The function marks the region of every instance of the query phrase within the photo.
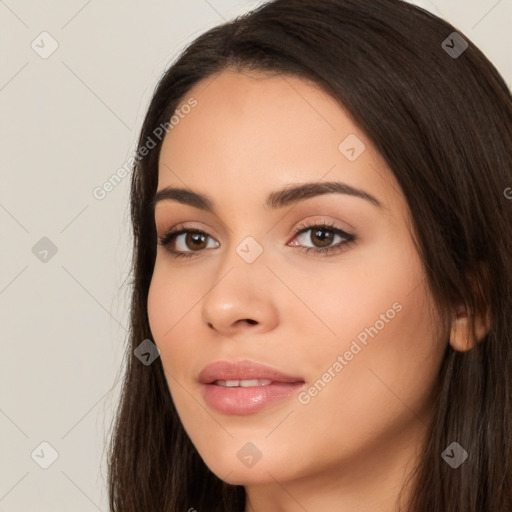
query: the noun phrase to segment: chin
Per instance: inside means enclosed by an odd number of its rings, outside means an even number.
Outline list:
[[[227,457],[224,452],[222,461],[214,455],[202,459],[210,470],[213,473],[220,479],[225,482],[232,485],[249,485],[269,483],[274,481],[271,475],[277,478],[281,469],[273,464],[271,460],[264,461],[264,456],[259,460],[245,463],[239,460],[235,453],[235,458]]]

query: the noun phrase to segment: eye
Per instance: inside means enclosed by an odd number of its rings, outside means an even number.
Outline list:
[[[162,238],[159,237],[159,244],[167,248],[170,253],[175,257],[189,257],[194,256],[194,253],[200,252],[204,249],[213,247],[207,245],[206,239],[210,238],[208,234],[201,230],[189,229],[177,227],[171,230]],[[217,247],[220,245],[216,241],[217,245],[212,246]],[[170,248],[174,245],[177,248]]]
[[[292,243],[291,246],[300,245],[298,249],[308,253],[312,251],[317,254],[326,255],[341,252],[345,247],[356,239],[355,235],[351,234],[336,226],[327,222],[322,222],[313,224],[304,223],[298,226],[297,230],[294,236],[301,244]],[[313,246],[304,246],[308,241],[312,242]],[[331,245],[336,241],[338,242],[334,245]]]
[[[293,239],[297,239],[300,243],[292,242],[289,245],[307,253],[311,251],[319,255],[327,255],[337,253],[343,250],[345,246],[356,240],[355,235],[348,233],[342,229],[326,222],[312,224],[304,223],[298,226]],[[219,247],[219,243],[215,241],[211,244],[208,244],[208,239],[213,240],[207,233],[201,230],[177,226],[169,231],[163,238],[158,237],[158,243],[166,248],[173,257],[183,257],[187,258],[198,255],[203,253],[204,249]],[[303,246],[309,241],[313,242],[313,246]],[[336,240],[336,244],[332,245]]]

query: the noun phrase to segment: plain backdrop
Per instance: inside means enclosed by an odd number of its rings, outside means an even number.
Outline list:
[[[0,0],[0,238],[1,242],[0,287],[0,512],[107,512],[105,449],[113,414],[119,394],[122,359],[126,347],[129,304],[128,274],[131,255],[131,237],[129,221],[129,176],[98,200],[93,191],[104,184],[132,155],[147,104],[158,78],[180,49],[205,30],[258,4],[233,0],[71,1]],[[420,0],[413,2],[450,21],[486,53],[510,86],[512,75],[512,0]]]

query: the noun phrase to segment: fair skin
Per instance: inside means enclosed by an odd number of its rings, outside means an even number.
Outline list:
[[[155,222],[158,236],[164,238],[168,230],[178,225],[207,233],[204,243],[182,234],[167,248],[159,244],[148,299],[148,315],[154,340],[159,349],[170,392],[183,425],[206,465],[220,478],[229,483],[245,486],[248,498],[245,512],[364,511],[392,512],[399,493],[423,446],[432,412],[432,392],[448,340],[436,336],[423,266],[412,241],[410,214],[398,184],[380,154],[348,114],[334,99],[312,84],[296,77],[227,71],[196,85],[184,98],[196,97],[198,104],[169,132],[163,143],[159,164],[158,191],[168,187],[183,188],[208,196],[214,206],[215,214],[171,199],[156,203]],[[204,401],[197,378],[204,365],[217,360],[250,359],[304,379],[306,392],[331,368],[331,380],[305,405],[295,396],[276,402],[253,414],[243,415],[219,413]],[[285,187],[308,182],[319,183],[337,180],[372,195],[382,206],[355,195],[332,193],[317,195],[273,210],[264,204],[269,193]],[[314,228],[296,236],[297,227],[306,220],[311,227],[326,222],[357,237],[351,244],[339,245],[343,238],[324,227],[340,250],[326,255],[300,249],[322,247]],[[377,325],[378,331],[356,355],[332,378],[332,366],[366,328]],[[355,134],[367,148],[352,162],[337,148],[349,134]],[[253,237],[264,251],[249,264],[235,250],[246,237]],[[242,464],[236,453],[249,441],[263,454],[252,468]],[[173,258],[171,251],[194,252],[191,258]],[[391,309],[393,318],[380,319]],[[467,335],[461,330],[457,343]]]

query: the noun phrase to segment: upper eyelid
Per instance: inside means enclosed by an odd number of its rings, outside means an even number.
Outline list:
[[[334,222],[323,220],[317,221],[302,221],[298,223],[298,228],[297,226],[293,233],[295,235],[301,232],[306,231],[315,227],[321,227],[330,228],[334,230],[340,230],[345,232],[348,234],[352,234],[344,228],[337,226]],[[177,225],[167,230],[164,230],[164,236],[170,233],[175,233],[181,231],[201,232],[209,236],[213,236],[206,231],[208,230],[202,228],[191,226],[186,225],[186,223],[178,223]],[[302,228],[301,226],[305,224]]]
[[[315,222],[302,228],[297,228],[293,235],[293,239],[306,232],[318,227],[322,228],[327,231],[331,231],[338,235],[349,239],[349,241],[356,240],[354,239],[358,238],[356,234],[348,231],[334,224],[327,223],[323,222]]]
[[[339,222],[343,225],[348,226],[349,229],[339,228],[346,232],[354,235],[357,233],[357,229],[348,222],[337,218],[335,222]],[[223,222],[219,220],[222,230],[228,231],[232,233],[232,229]],[[318,222],[321,224],[332,221],[326,221],[322,219],[318,221],[310,221],[313,222]],[[156,225],[158,223],[156,214],[153,219]],[[311,217],[323,217],[323,213],[319,215],[314,215]],[[186,223],[188,221],[184,221],[176,225],[179,226]],[[311,222],[308,220],[306,221],[300,221],[299,224],[305,222]],[[209,226],[209,229],[213,229],[218,232],[218,230]],[[165,219],[164,215],[161,223],[166,223],[163,219]],[[277,225],[275,223],[271,229],[275,229],[273,228]],[[196,229],[194,228],[189,228],[187,225],[186,229]],[[203,228],[197,228],[200,230]],[[327,214],[328,218],[330,216]],[[317,224],[312,224],[313,226]],[[167,229],[166,233],[169,231]]]
[[[318,219],[311,219],[311,218],[293,223],[296,225],[307,224],[308,228],[319,226],[325,226],[325,225],[334,229],[340,229],[348,234],[352,234],[355,236],[357,233],[357,229],[349,223],[340,219],[335,220],[323,218],[322,215],[314,215],[311,217],[321,217]],[[187,225],[187,221],[177,223],[174,227],[167,229],[163,229],[164,233],[164,236],[171,231],[177,231],[181,229],[184,229],[192,231],[205,231],[205,229]],[[208,225],[207,229],[216,231],[218,230]],[[155,224],[159,224],[158,223],[155,218]],[[222,227],[225,228],[225,226],[222,222]],[[298,233],[297,228],[294,233]],[[228,228],[231,233],[233,231]],[[336,224],[338,223],[342,225],[342,226]],[[349,229],[343,226],[347,226]],[[208,233],[209,236],[212,236]]]

